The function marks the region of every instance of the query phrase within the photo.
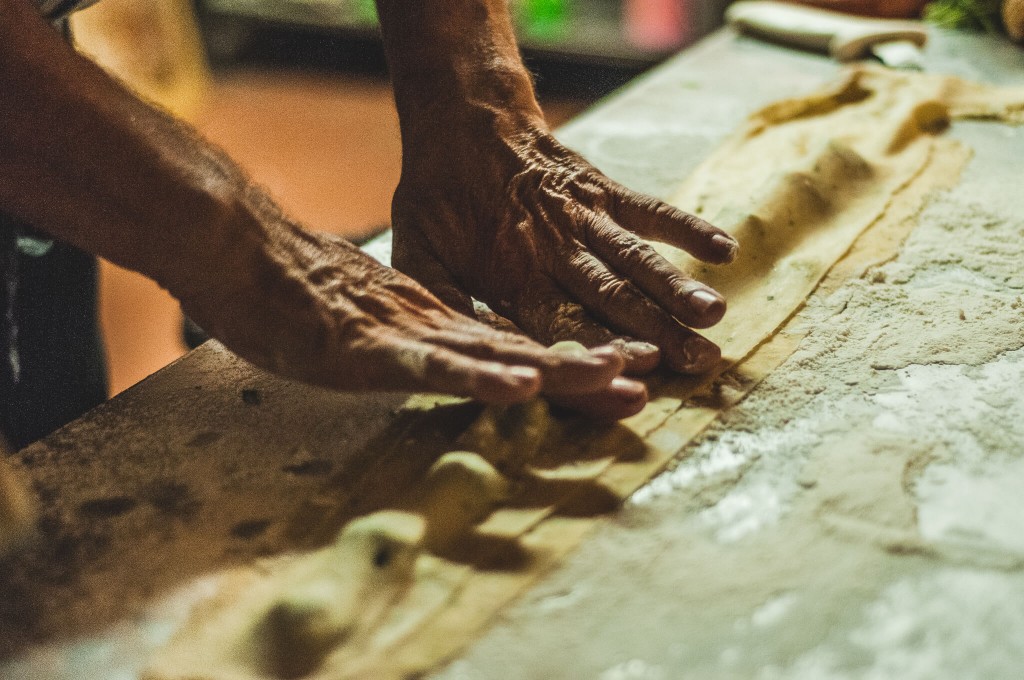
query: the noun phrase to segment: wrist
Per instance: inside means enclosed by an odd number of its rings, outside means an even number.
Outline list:
[[[218,297],[231,291],[250,287],[253,283],[253,274],[270,249],[269,244],[275,240],[274,232],[286,228],[285,224],[276,224],[255,209],[252,201],[246,199],[244,190],[226,190],[222,192],[213,191],[203,194],[190,211],[190,225],[180,231],[180,238],[172,257],[166,253],[157,256],[158,264],[152,272],[146,272],[182,302]]]
[[[475,134],[487,134],[490,130],[500,135],[519,128],[544,126],[543,116],[536,100],[531,77],[521,60],[505,0],[418,0],[414,3],[397,0],[378,0],[387,57],[405,145],[427,144],[459,126],[466,126]]]
[[[457,171],[464,163],[478,166],[489,158],[496,160],[498,156],[504,156],[503,148],[516,152],[528,146],[540,135],[549,130],[540,112],[517,108],[496,106],[473,100],[465,100],[455,103],[441,103],[424,111],[422,115],[402,125],[402,158],[403,172],[424,165],[435,165],[434,172]]]
[[[181,259],[183,267],[173,273],[173,282],[166,288],[178,299],[187,315],[208,333],[241,357],[262,368],[281,372],[280,359],[285,356],[311,356],[318,342],[322,341],[321,329],[309,324],[313,296],[303,278],[304,266],[310,258],[302,258],[303,233],[299,227],[255,203],[242,197],[224,206],[222,217],[207,224],[202,238],[197,238],[187,257]]]

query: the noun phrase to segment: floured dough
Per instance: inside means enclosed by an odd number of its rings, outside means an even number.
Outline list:
[[[301,557],[285,558],[256,570],[247,570],[228,577],[215,600],[205,603],[168,649],[159,656],[145,677],[232,680],[256,678],[288,679],[314,676],[339,653],[355,654],[368,643],[381,620],[410,587],[425,528],[423,519],[415,515],[397,512],[381,512],[354,520],[344,528],[333,545]]]
[[[953,142],[940,135],[953,119],[971,118],[1024,122],[1024,91],[995,89],[955,78],[898,72],[880,68],[861,67],[850,70],[838,84],[816,95],[778,102],[753,115],[742,130],[714,153],[672,198],[672,203],[695,213],[733,234],[740,243],[740,258],[727,268],[703,265],[683,252],[667,246],[657,246],[669,259],[724,294],[730,307],[722,322],[702,333],[722,346],[724,356],[737,361],[777,328],[801,305],[834,262],[843,256],[863,230],[881,217],[895,195],[911,184],[930,163],[956,153]]]
[[[204,680],[387,677],[366,669],[367,662],[435,608],[438,592],[445,596],[451,591],[438,588],[429,575],[439,562],[428,554],[447,552],[509,496],[509,482],[482,457],[472,452],[451,452],[442,456],[430,469],[418,494],[413,494],[409,511],[380,511],[349,522],[332,545],[314,552],[266,561],[259,569],[243,569],[228,576],[218,596],[195,612],[188,623],[153,662],[146,678]]]
[[[418,509],[427,523],[425,545],[432,552],[439,553],[449,548],[473,527],[486,519],[497,505],[510,496],[510,486],[508,480],[479,455],[469,452],[450,452],[441,457],[428,473],[424,495]]]

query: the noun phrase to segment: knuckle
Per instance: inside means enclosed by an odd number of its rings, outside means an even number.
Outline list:
[[[565,339],[577,339],[588,331],[591,324],[583,307],[576,303],[565,303],[560,305],[557,311],[548,321],[546,332],[548,339],[553,342]]]
[[[658,200],[650,196],[630,191],[626,197],[626,201],[639,210],[650,213],[657,213],[665,204]]]
[[[661,203],[655,210],[656,215],[663,221],[667,223],[671,223],[678,228],[688,232],[696,231],[700,230],[701,221],[696,218],[692,215],[667,204]]]
[[[598,276],[596,264],[590,254],[583,248],[582,245],[569,255],[568,262],[572,269],[577,270],[588,278],[593,278]]]
[[[627,302],[633,297],[630,293],[628,284],[623,280],[610,276],[605,276],[598,283],[596,291],[599,302],[604,306],[618,305]]]
[[[478,338],[470,340],[464,344],[462,349],[478,359],[487,360],[492,360],[498,357],[503,347],[499,346],[497,336],[494,341]]]
[[[631,260],[635,261],[637,264],[646,269],[655,269],[660,268],[661,262],[661,258],[652,247],[642,242],[638,241],[630,246],[627,253]]]

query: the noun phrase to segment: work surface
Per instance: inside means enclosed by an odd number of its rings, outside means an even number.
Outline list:
[[[439,678],[920,677],[1017,677],[1024,664],[1024,538],[1017,528],[1024,505],[1024,402],[1019,395],[1024,369],[1024,193],[1020,191],[1024,130],[978,123],[958,123],[951,133],[976,151],[960,185],[934,198],[899,256],[827,295],[813,296],[797,321],[810,331],[797,353],[681,456],[679,465],[643,490],[564,565],[499,620],[491,630]],[[20,456],[46,505],[44,548],[9,563],[0,577],[0,653],[26,659],[0,669],[2,677],[130,678],[134,661],[168,632],[163,623],[132,618],[145,604],[212,570],[286,548],[289,538],[274,529],[329,475],[359,464],[368,446],[393,433],[402,396],[344,396],[302,388],[258,373],[209,344]],[[722,34],[672,62],[563,130],[559,136],[614,178],[655,195],[667,195],[747,114],[769,101],[810,91],[837,73],[834,63]],[[931,549],[903,556],[898,569],[835,545],[801,541],[801,517],[825,507],[865,521],[837,527],[837,535],[875,534],[910,517]],[[983,38],[939,36],[929,55],[929,69],[995,83],[1024,83],[1024,51]],[[33,642],[72,639],[81,643],[30,651]],[[762,540],[778,526],[792,527],[790,540]],[[193,587],[177,600],[180,609],[203,592]],[[883,488],[896,465],[899,489]],[[901,543],[879,536],[879,551]],[[74,668],[51,665],[72,657]]]

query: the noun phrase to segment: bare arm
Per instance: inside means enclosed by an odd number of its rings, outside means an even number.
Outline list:
[[[717,292],[684,276],[640,238],[670,242],[709,262],[729,262],[738,248],[732,238],[704,221],[614,183],[552,137],[534,97],[531,80],[520,59],[505,0],[377,0],[403,135],[403,172],[393,205],[396,267],[412,275],[452,307],[470,313],[472,295],[543,343],[575,338],[588,346],[616,343],[634,373],[650,371],[662,358],[672,370],[699,374],[714,367],[721,356],[717,347],[691,330],[716,324],[725,312],[725,302]]]
[[[241,181],[235,169],[212,152],[196,159],[195,141],[187,128],[136,100],[90,63],[78,57],[39,16],[27,0],[0,0],[0,81],[5,95],[0,99],[0,140],[2,172],[0,179],[0,202],[3,208],[73,244],[156,277],[163,285],[174,283],[166,252],[180,252],[190,257],[197,275],[214,259],[198,257],[210,251],[203,241],[224,230],[206,226],[229,220],[232,191]]]
[[[63,240],[152,277],[174,294],[193,318],[242,357],[285,376],[340,389],[437,390],[503,403],[527,399],[542,389],[551,394],[599,393],[605,402],[601,415],[622,416],[642,406],[646,396],[641,385],[614,378],[623,365],[613,350],[600,350],[587,357],[556,356],[527,339],[494,331],[448,309],[414,281],[376,263],[343,240],[307,232],[283,216],[271,200],[228,159],[180,123],[142,103],[90,63],[76,55],[38,15],[28,0],[0,0],[0,207]]]

